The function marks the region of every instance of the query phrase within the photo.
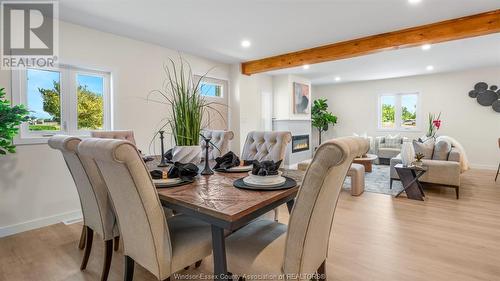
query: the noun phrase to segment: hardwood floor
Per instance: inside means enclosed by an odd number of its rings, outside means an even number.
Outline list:
[[[500,182],[494,183],[494,171],[472,170],[462,175],[461,200],[455,200],[454,189],[429,187],[426,191],[427,200],[423,202],[401,198],[395,199],[387,195],[366,193],[359,197],[351,197],[348,192],[342,192],[335,218],[326,270],[330,280],[384,280],[411,281],[428,280],[500,280]],[[103,242],[96,236],[87,269],[83,272],[78,269],[84,252],[78,249],[81,228],[80,224],[68,225],[59,224],[0,239],[0,280],[55,280],[99,280],[104,253]],[[114,253],[109,280],[123,280],[123,257],[120,251]],[[200,274],[212,272],[211,258],[206,258],[199,269],[191,269],[182,273]],[[134,280],[156,280],[153,276],[137,265]],[[280,221],[286,222],[288,218],[286,207],[282,206]]]

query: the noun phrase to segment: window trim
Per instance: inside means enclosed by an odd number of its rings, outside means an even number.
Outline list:
[[[377,110],[377,131],[386,132],[418,132],[422,131],[421,126],[422,126],[421,105],[422,104],[420,92],[416,91],[403,91],[405,92],[391,93],[382,93],[378,95]],[[417,102],[416,115],[417,115],[415,128],[408,128],[402,127],[402,122],[401,117],[402,111],[401,102],[402,96],[406,95],[417,95]],[[395,128],[382,128],[382,96],[396,96],[395,111]]]
[[[103,130],[112,130],[113,125],[112,118],[112,73],[104,71],[66,65],[59,65],[59,67],[47,67],[41,68],[31,67],[20,70],[12,70],[12,104],[17,105],[22,104],[27,105],[26,83],[27,73],[27,69],[33,69],[49,71],[56,71],[60,73],[60,77],[61,91],[63,88],[69,88],[69,94],[61,95],[61,130],[57,131],[39,131],[35,133],[28,131],[28,123],[21,124],[19,133],[14,139],[14,145],[37,144],[45,144],[51,136],[58,134],[65,134],[85,137],[90,135],[90,130],[77,130],[77,84],[78,86],[77,77],[78,74],[103,77],[103,104],[104,108],[103,121]]]

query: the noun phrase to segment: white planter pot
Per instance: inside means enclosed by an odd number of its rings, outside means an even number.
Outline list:
[[[401,157],[402,163],[404,166],[408,166],[414,161],[415,153],[414,149],[413,144],[412,142],[403,142],[401,152]]]
[[[184,164],[188,163],[199,164],[201,161],[201,156],[202,150],[200,146],[174,146],[172,150],[172,161],[175,162],[179,162]]]

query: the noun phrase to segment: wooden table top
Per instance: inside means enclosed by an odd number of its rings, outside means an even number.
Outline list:
[[[293,197],[297,194],[304,172],[296,170],[283,169],[283,175],[295,179],[299,185],[290,189],[273,191],[256,191],[240,189],[233,186],[234,181],[247,175],[247,172],[241,173],[220,173],[216,171],[214,175],[206,176],[198,175],[193,183],[182,186],[167,188],[157,188],[160,200],[172,205],[179,206],[231,223],[236,221],[254,212],[275,202],[286,198]],[[152,161],[147,163],[149,170],[161,169],[156,166],[159,161]]]

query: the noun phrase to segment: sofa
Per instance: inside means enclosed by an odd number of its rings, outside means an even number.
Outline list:
[[[386,165],[390,163],[390,159],[395,157],[400,154],[403,142],[409,141],[409,139],[398,135],[394,136],[387,135],[389,136],[380,136],[375,138],[372,144],[371,148],[370,153],[374,154],[378,156],[378,159],[374,161],[377,164],[386,164]]]
[[[447,187],[454,188],[456,192],[456,198],[459,199],[460,175],[462,171],[460,162],[461,160],[461,151],[450,144],[451,148],[446,154],[445,159],[442,157],[438,161],[434,154],[437,154],[436,149],[440,142],[436,142],[431,156],[427,155],[422,161],[424,166],[426,166],[428,170],[423,176],[419,178],[420,182],[436,184]],[[390,185],[392,189],[393,180],[399,180],[399,177],[394,167],[398,164],[402,164],[401,154],[399,154],[390,160]],[[418,152],[416,148],[416,152]]]

